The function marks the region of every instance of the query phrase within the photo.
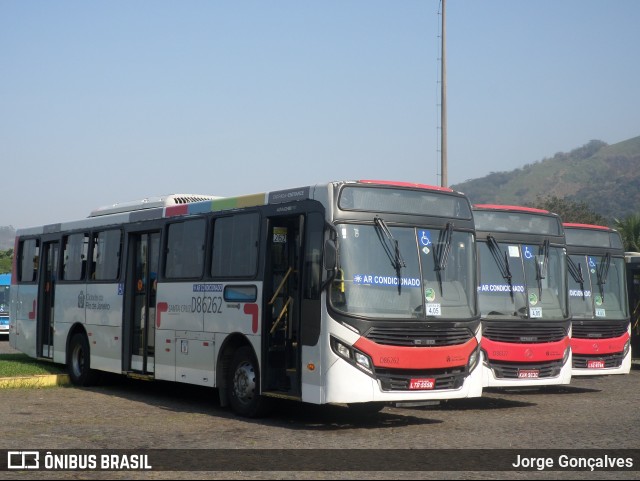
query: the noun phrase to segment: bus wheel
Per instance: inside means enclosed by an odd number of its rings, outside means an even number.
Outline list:
[[[71,382],[75,385],[82,386],[90,386],[95,379],[94,373],[90,368],[90,353],[89,344],[86,336],[82,333],[76,333],[72,338],[70,343],[67,367]]]
[[[229,389],[229,402],[234,412],[240,416],[249,417],[257,417],[265,414],[267,409],[267,399],[260,395],[260,375],[257,361],[250,347],[245,346],[237,350],[234,355],[232,360],[228,383]]]

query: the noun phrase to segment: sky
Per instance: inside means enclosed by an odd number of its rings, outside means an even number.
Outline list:
[[[440,185],[440,0],[205,0],[82,1],[78,0],[0,0],[0,159],[2,199],[0,226],[26,227],[80,219],[97,207],[172,193],[186,193],[231,196],[291,188],[336,180],[383,179]],[[636,0],[449,0],[446,4],[446,57],[448,181],[449,185],[520,167],[577,148],[595,138],[610,144],[640,136],[640,2]]]

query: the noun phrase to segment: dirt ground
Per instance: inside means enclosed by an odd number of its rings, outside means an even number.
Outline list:
[[[553,388],[487,392],[482,398],[452,401],[435,406],[407,408],[387,407],[377,415],[357,416],[343,406],[318,406],[281,402],[270,417],[256,420],[239,418],[225,408],[220,408],[215,390],[178,384],[130,380],[115,376],[102,385],[90,388],[60,387],[41,389],[0,389],[1,421],[0,450],[148,450],[198,450],[247,449],[259,454],[268,449],[306,449],[319,456],[326,456],[326,450],[370,450],[374,453],[391,450],[424,449],[485,449],[489,458],[495,450],[555,449],[560,450],[589,449],[591,454],[608,450],[636,450],[635,467],[633,471],[589,472],[591,479],[639,479],[640,450],[640,372],[637,365],[630,375],[586,378],[575,378],[570,386]],[[582,479],[584,474],[578,471],[509,473],[440,471],[384,472],[283,470],[277,462],[278,471],[258,472],[244,468],[240,459],[236,470],[202,472],[189,470],[193,465],[176,472],[158,471],[148,472],[0,472],[0,479],[39,479],[44,477],[63,479],[131,477],[202,479],[322,478],[433,479],[501,479],[507,474],[510,479],[547,478]],[[0,340],[0,352],[8,347]]]

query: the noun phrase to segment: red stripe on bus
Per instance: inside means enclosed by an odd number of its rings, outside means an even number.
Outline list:
[[[255,335],[258,331],[258,318],[259,310],[257,304],[244,304],[244,313],[252,316],[252,331]]]
[[[594,338],[590,339],[572,338],[571,343],[572,350],[574,354],[589,355],[608,354],[622,352],[626,343],[630,337],[626,332],[623,336],[605,339]]]
[[[538,362],[562,359],[567,348],[571,344],[568,336],[559,341],[546,343],[525,343],[519,344],[493,341],[483,337],[481,341],[481,346],[490,360],[500,361],[523,362]]]
[[[579,228],[595,230],[611,231],[613,230],[608,227],[604,226],[587,224],[575,223],[563,223],[563,227],[575,228]]]
[[[402,369],[437,369],[464,366],[468,363],[469,357],[478,345],[476,339],[472,338],[464,344],[453,346],[425,347],[411,347],[380,345],[362,337],[353,346],[359,350],[370,356],[375,367]]]
[[[453,190],[449,188],[424,184],[407,182],[386,181],[382,180],[370,180],[358,180],[362,183],[367,183],[385,185],[402,187],[419,188],[424,189],[441,191],[448,192],[453,192]]]
[[[160,329],[161,323],[161,314],[168,311],[168,303],[166,302],[158,302],[157,304],[156,323],[156,327]]]
[[[165,217],[169,217],[188,214],[188,204],[182,204],[178,205],[166,207],[165,212]]]
[[[538,213],[549,214],[550,212],[546,210],[529,207],[516,206],[512,205],[485,204],[484,204],[477,204],[473,205],[473,209],[486,210],[512,211],[517,211]]]

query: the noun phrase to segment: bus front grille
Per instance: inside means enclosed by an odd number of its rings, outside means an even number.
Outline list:
[[[627,333],[629,321],[594,321],[580,321],[574,320],[572,326],[572,338],[589,339],[606,339],[619,337]]]
[[[580,369],[586,369],[589,361],[604,361],[604,368],[616,368],[621,366],[624,358],[621,352],[619,353],[610,354],[602,355],[579,355],[573,354],[572,359],[572,367]]]
[[[390,327],[374,327],[367,332],[365,337],[370,340],[378,344],[397,346],[425,347],[448,346],[459,345],[464,344],[474,337],[472,332],[466,328],[459,328],[437,329],[432,328],[426,329],[413,328],[413,329]]]
[[[466,368],[443,370],[413,370],[391,369],[382,369],[376,368],[375,372],[375,376],[379,381],[383,391],[409,391],[409,385],[412,379],[434,379],[435,382],[434,391],[443,390],[458,389],[462,387],[465,379],[469,374]]]
[[[556,377],[560,374],[562,367],[562,360],[553,361],[536,363],[520,363],[502,362],[490,361],[489,366],[493,371],[496,378],[507,379],[519,379],[519,371],[537,371],[537,378],[549,378]]]
[[[566,329],[560,326],[539,326],[533,327],[527,326],[521,327],[511,326],[507,327],[492,325],[483,328],[483,337],[493,341],[509,343],[523,343],[534,344],[554,342],[560,341],[567,337],[567,333]]]

